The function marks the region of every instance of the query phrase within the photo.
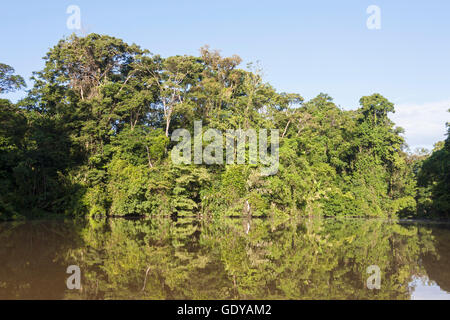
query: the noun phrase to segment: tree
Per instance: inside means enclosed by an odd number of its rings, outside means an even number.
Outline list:
[[[419,212],[424,215],[429,216],[448,217],[450,210],[450,196],[449,192],[450,188],[450,124],[447,122],[447,137],[444,143],[437,143],[435,148],[429,157],[420,162],[419,169],[417,176],[419,188],[418,193]]]
[[[44,69],[33,74],[34,85],[25,98],[15,104],[2,100],[0,114],[0,173],[2,177],[0,206],[12,216],[17,212],[42,211],[81,215],[144,215],[153,213],[174,214],[240,215],[245,211],[260,216],[268,215],[387,216],[415,214],[417,199],[424,208],[426,203],[433,202],[444,212],[448,195],[446,178],[439,174],[446,160],[445,151],[438,151],[422,163],[411,158],[406,152],[401,128],[396,128],[389,116],[395,106],[380,94],[361,97],[359,110],[346,110],[337,106],[331,97],[323,93],[306,102],[300,94],[279,92],[263,79],[263,73],[258,65],[248,64],[246,69],[240,68],[241,58],[236,55],[226,57],[206,46],[201,48],[198,56],[179,55],[164,58],[138,46],[107,35],[91,34],[84,37],[73,35],[60,41],[46,54]],[[169,138],[174,129],[183,128],[193,131],[194,121],[202,120],[204,131],[210,128],[222,130],[253,129],[257,131],[277,128],[280,132],[279,169],[275,176],[262,177],[257,174],[258,164],[173,165],[169,150],[173,145]],[[22,81],[10,67],[2,67],[2,91],[21,87]],[[420,195],[416,195],[416,180],[420,176]]]
[[[189,56],[176,56],[174,57],[170,57],[161,61],[161,69],[153,73],[153,77],[154,83],[158,86],[160,99],[158,103],[161,104],[165,121],[165,133],[168,138],[170,126],[173,117],[180,108],[187,103],[187,99],[189,92],[198,80],[199,72],[202,67],[197,58]]]
[[[0,94],[5,93],[11,92],[26,87],[26,84],[23,78],[19,75],[15,75],[14,72],[14,68],[8,65],[1,63],[0,64]]]

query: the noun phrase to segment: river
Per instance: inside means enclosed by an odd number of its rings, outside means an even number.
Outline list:
[[[389,221],[376,219],[288,218],[239,218],[203,219],[185,217],[179,218],[80,220],[44,220],[0,223],[0,299],[296,299],[450,299],[450,224],[407,221]],[[79,270],[79,281],[67,272],[70,265]]]

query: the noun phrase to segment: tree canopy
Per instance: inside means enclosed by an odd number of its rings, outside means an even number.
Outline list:
[[[242,68],[239,56],[224,57],[207,46],[201,48],[198,56],[181,55],[164,58],[138,46],[107,35],[90,34],[83,38],[73,35],[58,42],[44,57],[45,67],[32,76],[33,86],[17,104],[4,99],[0,100],[0,219],[34,217],[48,213],[72,216],[185,215],[206,215],[210,216],[241,215],[246,206],[255,215],[383,216],[446,215],[449,211],[449,141],[425,159],[407,153],[401,130],[388,118],[395,106],[379,93],[361,97],[358,110],[345,110],[337,106],[331,97],[323,93],[306,102],[299,93],[279,92],[264,80],[257,64]],[[202,120],[203,130],[276,129],[280,132],[279,167],[277,174],[265,177],[258,174],[258,164],[174,164],[169,156],[174,144],[171,140],[172,132],[182,128],[194,133],[194,122]],[[22,88],[26,82],[9,66],[0,63],[0,94]]]

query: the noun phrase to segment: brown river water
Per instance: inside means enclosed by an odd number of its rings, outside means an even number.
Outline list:
[[[116,219],[99,220],[49,220],[0,223],[0,299],[295,299],[450,299],[450,224],[407,221],[391,221],[372,219],[289,219],[225,218],[214,220],[192,218],[166,219]],[[76,273],[68,272],[69,265],[79,269],[79,278],[73,280]]]

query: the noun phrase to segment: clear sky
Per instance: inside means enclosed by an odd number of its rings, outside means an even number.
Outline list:
[[[424,146],[430,148],[436,141],[445,139],[445,122],[450,120],[450,113],[445,111],[450,108],[450,0],[413,1],[409,0],[347,0],[285,1],[281,0],[263,1],[227,0],[151,1],[103,1],[48,0],[32,1],[2,1],[0,8],[0,62],[13,66],[19,74],[29,79],[32,71],[40,70],[43,65],[42,57],[59,39],[72,33],[65,24],[70,15],[65,12],[69,5],[77,5],[81,10],[81,20],[84,34],[92,32],[111,35],[138,44],[154,53],[164,56],[179,54],[197,54],[202,45],[209,44],[212,48],[221,50],[223,55],[239,54],[247,62],[260,60],[267,81],[280,91],[297,92],[309,100],[322,91],[334,97],[335,103],[346,109],[356,109],[360,96],[379,92],[396,104],[397,113],[391,118],[399,125],[405,128],[407,141],[412,148]],[[367,29],[366,22],[371,15],[365,11],[371,5],[377,5],[381,11],[381,29]],[[8,95],[14,101],[24,92]]]

